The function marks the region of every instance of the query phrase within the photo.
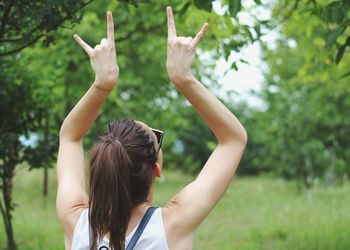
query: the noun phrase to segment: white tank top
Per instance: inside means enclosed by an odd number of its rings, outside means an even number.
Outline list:
[[[133,250],[168,250],[161,212],[161,208],[157,208],[154,212],[139,239]],[[84,209],[81,214],[78,221],[74,231],[72,243],[72,250],[90,250],[89,242],[90,244],[90,227],[88,214],[90,210]],[[99,243],[97,249],[100,250],[109,250],[109,241],[105,236]],[[138,224],[130,233],[126,238],[125,242],[127,246],[134,234],[138,226]]]

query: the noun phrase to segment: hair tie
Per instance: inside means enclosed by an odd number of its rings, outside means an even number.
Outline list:
[[[118,139],[114,139],[116,140],[113,140],[115,144],[117,144],[122,145],[122,144]]]

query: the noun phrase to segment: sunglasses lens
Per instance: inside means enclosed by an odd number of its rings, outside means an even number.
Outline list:
[[[164,133],[158,130],[152,129],[152,130],[156,136],[157,138],[157,143],[160,144],[162,140],[163,134]]]
[[[160,143],[162,136],[162,134],[158,133],[156,133],[157,140],[158,144]]]

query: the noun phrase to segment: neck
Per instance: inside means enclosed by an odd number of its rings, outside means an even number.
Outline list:
[[[147,198],[147,202],[150,204],[152,204],[153,200],[154,186],[154,182],[153,182],[148,193]]]

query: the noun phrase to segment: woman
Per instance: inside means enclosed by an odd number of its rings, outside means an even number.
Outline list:
[[[91,152],[89,166],[90,173],[89,184],[89,197],[85,190],[83,138],[95,120],[104,101],[117,83],[119,75],[114,40],[114,30],[112,14],[107,11],[107,39],[102,39],[100,44],[93,48],[88,45],[76,34],[74,38],[90,57],[92,67],[95,73],[95,80],[90,88],[66,118],[61,127],[57,169],[58,182],[57,203],[58,215],[64,231],[66,249],[123,249],[128,246],[139,224],[146,225],[134,249],[162,249],[181,250],[192,249],[192,243],[195,231],[226,191],[237,168],[246,144],[247,138],[246,132],[235,116],[192,75],[191,66],[195,57],[195,48],[208,29],[208,23],[204,24],[199,32],[194,38],[177,36],[171,7],[167,7],[168,29],[168,39],[166,67],[171,81],[178,90],[186,97],[216,136],[218,144],[196,179],[173,197],[164,207],[156,209],[145,224],[141,220],[152,204],[153,189],[155,178],[160,176],[162,168],[161,132],[150,128],[142,122],[129,120],[122,120],[111,122],[107,133],[101,136]]]

